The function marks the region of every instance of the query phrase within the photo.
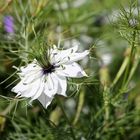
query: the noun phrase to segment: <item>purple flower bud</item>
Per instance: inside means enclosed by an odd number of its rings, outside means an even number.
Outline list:
[[[4,27],[6,32],[10,34],[13,34],[14,32],[14,20],[12,16],[5,16],[3,21],[4,23]]]

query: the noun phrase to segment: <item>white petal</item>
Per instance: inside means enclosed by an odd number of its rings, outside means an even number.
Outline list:
[[[19,94],[18,95],[18,96],[23,94],[23,92],[27,92],[26,91],[31,89],[31,86],[29,85],[22,84],[24,83],[21,81],[14,87],[13,87],[11,91]]]
[[[70,56],[70,61],[73,61],[71,62],[76,61],[77,61],[81,60],[89,54],[89,50],[85,50],[84,52],[80,53],[76,53]]]
[[[41,81],[42,83],[41,79],[38,79],[35,81],[30,85],[29,86],[30,88],[26,91],[22,92],[22,97],[32,97],[30,98],[36,97],[36,93],[37,95],[41,86],[40,85],[42,84]]]
[[[65,50],[56,50],[58,51],[54,50],[52,53],[51,56],[51,63],[55,63],[56,64],[60,62],[61,62],[61,63],[69,60],[68,57],[69,56],[72,54],[73,54],[77,51],[78,47],[78,45],[75,45],[75,46],[69,49]]]
[[[33,81],[43,76],[42,70],[41,72],[40,70],[38,71],[31,72],[28,74],[26,74],[26,76],[22,78],[23,83],[28,84],[32,83]]]
[[[32,84],[23,84],[23,82],[22,81],[17,84],[12,90],[14,92],[19,94],[17,96],[21,95],[19,96],[21,97],[27,97],[27,98],[31,97],[32,99],[33,95],[34,97],[39,88],[40,82],[41,82],[40,79],[35,80]]]
[[[55,76],[54,73],[53,73],[49,74],[49,76],[51,78],[48,78],[45,84],[45,87],[44,92],[48,97],[52,97],[56,94],[58,87],[58,81]],[[51,82],[52,88],[49,88],[49,85]]]
[[[46,108],[48,107],[48,104],[49,106],[52,101],[53,97],[51,98],[46,95],[47,94],[42,93],[38,98],[38,99],[42,105]]]
[[[58,81],[58,85],[57,94],[65,96],[67,96],[66,93],[67,86],[67,82],[66,77],[58,75],[55,75],[55,76]]]
[[[73,62],[75,62],[81,60],[89,54],[89,51],[87,50],[81,53],[74,53],[68,56],[67,59],[65,57],[65,61],[62,61],[58,63],[58,65],[65,64],[69,64]]]
[[[48,96],[49,97],[51,97],[55,95],[55,93],[53,89],[51,90],[49,90],[48,85],[49,84],[45,83],[44,90],[44,94]]]
[[[49,75],[45,78],[47,78],[46,81],[47,79],[48,89],[51,90],[54,88],[53,78],[52,80],[51,74],[47,74]]]
[[[80,65],[74,62],[71,64],[67,65],[63,65],[63,67],[61,69],[59,68],[56,69],[56,73],[63,76],[75,78],[79,78],[82,77],[87,76],[87,75],[80,66]]]
[[[31,71],[35,71],[43,69],[38,65],[36,60],[33,61],[33,62],[29,64],[25,67],[22,67],[20,68],[22,76],[23,75],[25,75],[31,72]]]
[[[31,99],[31,101],[35,100],[36,99],[42,94],[44,90],[44,86],[45,82],[44,81],[44,77],[42,77],[39,85],[39,88],[36,93]]]
[[[25,88],[29,88],[27,86],[23,85],[23,82],[21,81],[14,87],[13,87],[11,91],[17,93],[25,89]]]
[[[68,49],[64,50],[62,50],[60,51],[61,55],[63,55],[67,56],[65,55],[68,54],[75,53],[78,49],[78,45],[76,45]],[[63,56],[61,56],[61,57],[62,57]]]

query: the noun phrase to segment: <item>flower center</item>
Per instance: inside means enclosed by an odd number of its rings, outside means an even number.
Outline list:
[[[54,65],[50,65],[50,66],[46,68],[47,67],[43,68],[43,74],[46,74],[51,73],[55,71],[55,66]]]

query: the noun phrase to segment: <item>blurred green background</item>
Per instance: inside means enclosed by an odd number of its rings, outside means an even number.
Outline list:
[[[140,3],[139,1],[118,0],[6,0],[0,1],[0,75],[0,140],[70,140],[74,139],[71,129],[72,129],[77,140],[140,140],[140,82],[139,75],[140,71],[139,60],[139,12],[135,15],[135,11],[139,11]],[[59,97],[69,121],[68,122],[56,99],[52,101],[54,102],[45,110],[38,101],[34,101],[31,107],[26,99],[15,99],[15,93],[11,93],[11,88],[17,83],[16,78],[15,69],[11,66],[16,66],[25,65],[33,59],[29,54],[28,57],[26,51],[32,51],[33,47],[37,48],[48,43],[53,44],[58,44],[59,40],[62,47],[66,48],[71,47],[74,42],[79,43],[79,50],[90,49],[91,52],[89,57],[80,62],[89,76],[87,79],[69,79],[68,82],[69,85],[67,90],[68,98]],[[112,83],[124,61],[129,57],[130,49],[129,49],[133,41],[138,50],[135,52],[137,60],[135,62],[137,63],[135,72],[128,85],[124,88],[123,87],[124,71],[118,81],[112,87]],[[5,29],[4,17],[11,16],[13,19],[13,33],[8,33]],[[138,28],[128,26],[127,19],[124,14],[129,15],[128,18],[132,17],[136,17],[138,24]],[[136,32],[136,41],[132,40],[132,32]],[[128,78],[130,74],[131,66],[128,69]],[[123,7],[129,11],[124,10]]]

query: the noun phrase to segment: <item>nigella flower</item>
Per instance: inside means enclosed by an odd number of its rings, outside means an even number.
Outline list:
[[[31,102],[37,98],[46,109],[56,94],[64,96],[66,96],[67,82],[67,78],[69,77],[74,78],[78,78],[82,77],[87,76],[87,75],[76,61],[78,61],[82,59],[89,54],[89,53],[88,49],[83,52],[79,53],[77,52],[78,48],[79,47],[75,45],[75,46],[69,49],[65,50],[58,50],[56,46],[53,46],[48,52],[49,58],[49,62],[47,66],[43,65],[40,64],[36,59],[25,67],[21,67],[19,72],[18,74],[21,80],[12,90],[13,92],[17,93],[17,96],[22,97],[30,98]]]
[[[4,21],[4,27],[6,32],[10,34],[13,34],[14,32],[14,21],[12,16],[5,16],[4,19],[3,23]]]

